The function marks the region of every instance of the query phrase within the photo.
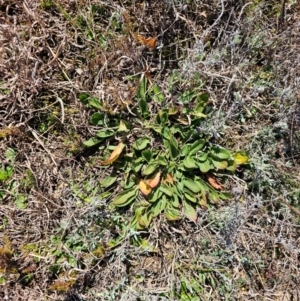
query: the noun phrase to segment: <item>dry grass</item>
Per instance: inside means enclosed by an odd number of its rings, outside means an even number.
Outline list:
[[[300,259],[299,218],[295,209],[299,208],[300,135],[299,92],[300,64],[299,15],[300,7],[297,1],[227,1],[89,1],[74,0],[36,1],[0,0],[0,156],[3,170],[13,166],[13,177],[0,182],[0,298],[4,300],[282,300],[299,300]],[[151,78],[163,88],[168,102],[176,101],[176,92],[199,88],[209,92],[214,113],[202,129],[219,144],[232,149],[247,149],[252,160],[250,166],[228,180],[227,185],[235,199],[209,210],[199,209],[197,224],[184,221],[173,224],[160,218],[148,232],[138,233],[127,227],[130,213],[110,210],[105,199],[101,199],[99,181],[105,175],[96,163],[100,155],[99,148],[85,149],[81,143],[99,130],[89,124],[90,111],[78,99],[83,92],[105,100],[107,111],[127,110],[126,103],[133,107],[138,82],[127,78],[149,70]],[[138,42],[135,33],[157,38],[157,46],[151,50]],[[167,89],[171,73],[176,68],[180,78],[172,95]],[[7,154],[9,149],[15,150],[15,159]]]

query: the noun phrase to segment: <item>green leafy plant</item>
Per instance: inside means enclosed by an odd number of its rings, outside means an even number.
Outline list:
[[[84,95],[80,95],[79,99],[90,107],[100,110],[91,116],[91,123],[102,127],[95,136],[83,143],[87,146],[93,146],[99,144],[104,153],[104,160],[100,161],[100,165],[107,166],[112,173],[101,181],[103,189],[107,191],[113,187],[120,191],[113,199],[112,204],[116,207],[125,207],[133,204],[135,214],[132,223],[137,229],[147,228],[155,217],[163,213],[167,219],[172,221],[180,219],[182,215],[193,221],[197,219],[196,206],[210,207],[210,205],[229,198],[230,194],[223,191],[223,186],[217,178],[217,172],[221,170],[223,175],[234,172],[241,165],[248,161],[247,155],[241,151],[230,151],[214,143],[207,137],[199,131],[203,119],[209,117],[210,109],[207,105],[210,95],[206,92],[186,91],[178,96],[182,103],[178,105],[164,103],[164,94],[156,84],[150,83],[146,77],[142,75],[136,97],[138,106],[127,111],[120,111],[112,115],[104,109],[103,101]],[[103,143],[109,147],[102,147]],[[117,181],[120,177],[124,180]]]

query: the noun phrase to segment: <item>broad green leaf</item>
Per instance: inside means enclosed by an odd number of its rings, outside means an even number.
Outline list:
[[[183,185],[191,191],[195,193],[199,193],[201,191],[202,187],[200,183],[196,181],[188,179],[184,179],[183,181]]]
[[[177,163],[173,161],[172,161],[170,162],[169,163],[167,168],[168,172],[168,173],[172,173],[173,170],[176,169],[177,165]]]
[[[189,169],[193,169],[198,167],[196,162],[191,156],[187,156],[183,161],[184,166]]]
[[[100,143],[101,141],[101,139],[98,139],[94,137],[91,138],[83,142],[84,145],[88,147],[91,147],[96,145]]]
[[[115,131],[111,129],[107,128],[109,129],[103,129],[97,132],[96,136],[103,139],[104,138],[105,138],[113,136],[115,133]]]
[[[90,119],[90,123],[93,125],[103,125],[104,123],[105,115],[106,114],[97,112],[93,114]]]
[[[166,160],[166,156],[160,155],[157,157],[157,162],[159,165],[163,165],[164,166],[168,165],[168,161]]]
[[[173,139],[170,139],[169,143],[169,147],[170,155],[171,159],[176,159],[178,157],[179,153],[178,147],[178,143],[175,138],[171,138]]]
[[[128,132],[130,129],[130,127],[127,122],[126,122],[122,120],[120,120],[120,122],[119,127],[117,131],[120,132]]]
[[[165,208],[166,206],[167,200],[165,196],[162,196],[161,199],[152,205],[151,210],[153,213],[153,217],[157,217]]]
[[[150,162],[153,156],[152,151],[149,149],[145,150],[142,152],[142,154],[143,158],[148,162]]]
[[[163,137],[168,140],[170,140],[172,138],[172,134],[170,130],[166,125],[164,128],[163,126],[162,133]]]
[[[186,199],[191,202],[196,203],[198,202],[197,198],[193,195],[192,194],[190,191],[186,190],[184,190],[184,195],[185,199]]]
[[[159,190],[167,195],[171,197],[172,195],[173,197],[174,192],[174,188],[169,186],[163,185],[163,184],[159,186]]]
[[[143,171],[143,174],[146,175],[146,176],[151,174],[155,172],[158,167],[158,164],[153,162],[150,162],[145,168]]]
[[[240,165],[245,163],[248,162],[249,159],[247,155],[245,155],[247,154],[243,152],[239,152],[234,155],[234,160],[237,165]]]
[[[159,111],[157,115],[156,116],[156,121],[157,123],[162,125],[163,127],[168,121],[168,114],[164,111]]]
[[[113,177],[109,176],[107,177],[100,182],[100,185],[105,188],[111,186],[117,179],[117,177]]]
[[[180,219],[180,211],[178,209],[171,206],[167,204],[166,208],[165,209],[165,215],[168,220],[174,221]]]
[[[153,203],[157,201],[163,196],[163,192],[162,192],[158,189],[154,189],[156,190],[152,190],[152,191],[148,197],[147,201],[151,203]]]
[[[114,206],[119,207],[127,206],[128,205],[136,198],[137,194],[137,190],[135,187],[134,189],[130,188],[132,189],[128,189],[120,193],[114,198],[113,202],[112,202]]]
[[[178,198],[177,194],[174,193],[170,201],[170,204],[175,208],[179,208],[180,205],[179,200],[179,196]]]
[[[139,139],[133,144],[133,148],[134,148],[139,151],[144,149],[148,146],[147,145],[151,143],[151,142],[150,138],[146,137],[144,137]]]
[[[211,159],[212,162],[215,167],[215,168],[220,169],[226,169],[228,166],[228,162],[226,161],[220,161],[222,160],[218,161],[220,160]]]
[[[144,158],[142,157],[139,158],[133,162],[132,163],[133,170],[137,173],[141,170],[142,167],[144,162]]]
[[[227,170],[231,171],[235,171],[238,165],[237,164],[234,160],[230,160],[229,159],[228,164]]]
[[[84,102],[89,98],[89,94],[87,93],[83,93],[79,94],[79,100],[85,104],[87,104],[87,102]]]
[[[11,177],[12,173],[12,171],[11,171],[7,168],[5,169],[0,169],[0,179],[1,181],[5,181],[9,179]]]
[[[201,161],[202,162],[206,161],[208,156],[207,153],[203,152],[200,152],[198,153],[196,159],[197,157],[197,161]]]
[[[137,221],[140,226],[144,228],[147,228],[150,224],[152,220],[153,216],[153,213],[151,211],[145,210],[137,217]]]
[[[204,139],[199,139],[195,141],[190,147],[190,154],[194,154],[196,153],[204,147],[206,143],[206,140]]]
[[[98,99],[94,98],[88,98],[87,100],[89,105],[94,108],[102,110],[103,109],[103,105],[102,104]]]
[[[231,155],[230,151],[229,151],[224,148],[222,148],[218,146],[214,146],[212,147],[211,148],[211,155],[216,159],[229,159]]]
[[[162,134],[162,126],[158,124],[148,124],[146,127],[151,129],[155,131],[156,133],[161,134]]]
[[[209,198],[212,203],[216,203],[219,202],[220,198],[220,197],[217,191],[212,188],[210,188],[209,191]]]
[[[190,145],[185,144],[182,148],[181,151],[181,156],[185,156],[184,157],[188,155],[190,150]]]
[[[205,160],[207,161],[201,162],[197,162],[198,166],[199,166],[200,170],[202,173],[207,173],[210,169],[214,168],[213,167],[209,159]]]
[[[197,219],[197,214],[195,208],[186,201],[184,201],[183,204],[183,210],[184,208],[183,212],[184,216],[188,218],[190,220],[195,222]]]

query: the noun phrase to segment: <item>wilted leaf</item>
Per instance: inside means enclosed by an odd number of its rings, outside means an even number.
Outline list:
[[[109,158],[104,161],[101,162],[102,165],[108,165],[112,163],[117,160],[121,153],[125,145],[121,142],[116,146],[116,147],[112,153]]]
[[[160,178],[161,172],[159,172],[151,179],[147,179],[146,183],[152,188],[154,188],[159,184],[160,180]]]
[[[168,173],[165,180],[170,183],[173,184],[174,184],[174,180],[171,174]]]
[[[143,195],[147,196],[151,193],[152,189],[144,180],[140,180],[139,185],[138,185],[140,190],[143,194]]]
[[[238,166],[239,165],[246,163],[247,161],[248,163],[249,158],[248,157],[245,153],[239,152],[234,155],[234,160]]]
[[[142,44],[150,49],[153,49],[155,47],[157,39],[155,38],[150,38],[152,37],[146,38],[139,34],[134,34],[134,38]]]
[[[217,179],[209,175],[207,178],[210,185],[214,188],[218,190],[222,190],[224,189],[223,185],[219,183]]]

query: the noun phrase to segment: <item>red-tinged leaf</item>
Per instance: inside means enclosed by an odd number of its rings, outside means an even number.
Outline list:
[[[139,188],[140,190],[143,194],[143,195],[147,196],[151,193],[152,189],[144,180],[140,180],[139,184]]]

